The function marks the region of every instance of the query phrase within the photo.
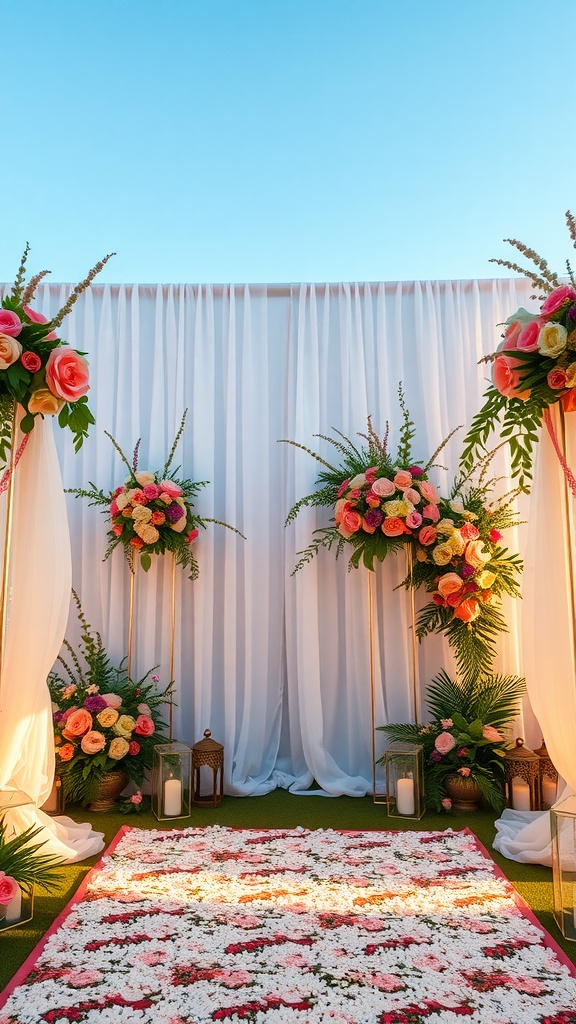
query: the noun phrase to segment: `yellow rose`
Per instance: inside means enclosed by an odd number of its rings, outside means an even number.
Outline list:
[[[22,346],[14,337],[0,333],[0,370],[5,370],[11,365],[19,359],[22,353]]]
[[[567,343],[567,331],[565,327],[558,323],[550,322],[544,325],[541,330],[538,337],[538,350],[544,356],[555,358],[565,350]]]
[[[118,711],[112,708],[105,708],[96,716],[99,724],[104,728],[111,728],[119,718]]]
[[[567,387],[571,388],[576,385],[576,362],[570,364],[566,369],[566,383]]]
[[[466,543],[459,530],[454,530],[449,536],[446,542],[448,544],[455,555],[459,555],[463,553],[466,545]]]
[[[153,544],[157,542],[159,538],[159,532],[156,527],[148,523],[137,522],[135,526],[135,531],[145,544]]]
[[[130,748],[126,739],[118,736],[111,741],[108,751],[108,756],[115,760],[119,760],[127,754]]]
[[[136,723],[135,719],[131,716],[125,715],[121,715],[113,726],[113,730],[117,736],[122,737],[130,738],[135,727]]]
[[[432,551],[432,558],[435,564],[440,565],[447,565],[452,559],[454,554],[448,543],[443,543],[436,545]]]
[[[418,545],[416,552],[416,559],[421,562],[425,562],[428,561],[428,556],[426,550]]]
[[[132,518],[139,523],[147,523],[150,519],[152,515],[152,511],[149,507],[140,505],[136,505],[132,511]]]
[[[496,578],[496,574],[492,572],[485,569],[479,573],[476,577],[476,581],[481,588],[486,590],[491,587]]]
[[[405,517],[413,510],[413,506],[408,502],[404,500],[395,500],[393,501],[385,502],[383,506],[388,516],[397,517]]]
[[[438,533],[446,535],[452,534],[455,528],[453,520],[446,518],[440,520],[436,525],[436,529]]]
[[[64,400],[57,397],[47,388],[40,388],[33,392],[28,404],[29,413],[40,413],[44,415],[55,415],[59,413],[65,403]]]

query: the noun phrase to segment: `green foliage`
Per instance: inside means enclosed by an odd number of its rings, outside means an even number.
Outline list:
[[[0,871],[14,879],[24,891],[30,892],[34,884],[49,893],[58,889],[59,868],[65,863],[64,859],[39,852],[46,842],[33,842],[43,830],[43,827],[31,827],[9,839],[6,838],[6,825],[0,817]]]

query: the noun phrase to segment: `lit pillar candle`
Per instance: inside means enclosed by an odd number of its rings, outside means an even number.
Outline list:
[[[557,783],[545,775],[542,779],[542,801],[544,805],[551,807],[555,803],[557,794]]]
[[[182,808],[182,783],[179,779],[169,778],[164,785],[164,814],[167,816],[180,816]]]
[[[7,923],[18,921],[20,918],[22,913],[21,908],[21,891],[19,887],[18,891],[7,905],[5,913],[5,919]]]
[[[415,811],[414,786],[413,779],[405,778],[399,778],[397,781],[397,799],[396,801],[398,813],[402,815],[413,815]]]
[[[520,811],[530,811],[531,807],[530,802],[530,785],[519,778],[512,780],[512,803],[513,809]]]

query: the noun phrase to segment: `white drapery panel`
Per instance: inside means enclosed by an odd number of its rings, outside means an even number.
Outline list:
[[[443,438],[458,424],[468,424],[481,403],[486,373],[477,360],[497,346],[502,321],[521,304],[530,307],[530,284],[514,280],[277,287],[97,286],[82,297],[65,324],[64,338],[88,354],[92,379],[91,404],[98,423],[77,457],[65,432],[56,432],[65,488],[81,487],[90,480],[107,491],[124,480],[123,465],[103,431],[110,430],[128,456],[140,436],[140,470],[163,466],[185,407],[189,409],[187,426],[175,460],[187,478],[211,481],[195,502],[199,514],[226,520],[246,533],[246,541],[214,524],[196,541],[201,577],[193,584],[177,570],[176,683],[175,736],[193,744],[208,726],[225,747],[227,793],[242,795],[262,793],[281,785],[301,792],[315,779],[326,794],[364,795],[372,785],[367,572],[347,572],[346,561],[325,552],[291,578],[296,552],[308,546],[313,528],[327,523],[327,510],[305,510],[287,530],[283,521],[293,501],[312,491],[319,464],[281,439],[295,440],[333,460],[331,445],[313,435],[340,430],[350,437],[365,429],[368,413],[380,435],[389,419],[394,450],[400,423],[397,395],[400,380],[416,427],[415,460],[427,460]],[[99,510],[68,496],[74,584],[89,620],[101,632],[115,661],[127,651],[129,572],[119,550],[104,564],[106,523]],[[375,580],[375,664],[378,723],[413,719],[409,597],[393,590],[406,571],[402,554],[378,567]],[[135,674],[159,664],[162,681],[168,682],[170,649],[171,566],[167,558],[136,578]],[[418,649],[420,707],[427,682],[442,667],[452,668],[450,650],[437,638],[428,638]],[[510,635],[502,640],[498,669],[520,672],[521,602],[509,602]],[[438,471],[436,482],[446,490],[457,469],[462,431],[439,457],[449,472]],[[63,302],[69,287],[44,285],[35,306],[49,317]],[[540,735],[529,713],[525,727],[527,743],[539,743]],[[506,538],[512,549],[522,545],[522,535]],[[67,636],[78,636],[72,616]]]

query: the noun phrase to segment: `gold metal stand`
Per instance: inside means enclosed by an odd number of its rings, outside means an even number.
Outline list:
[[[171,685],[169,707],[169,742],[173,741],[173,697],[174,671],[175,649],[175,630],[176,608],[176,558],[173,553],[172,562],[171,601],[171,623],[170,646],[170,683]]]
[[[133,647],[134,635],[135,594],[135,581],[137,561],[135,560],[131,568],[130,575],[129,621],[128,632],[128,648],[127,669],[128,675],[131,679],[132,673]]]
[[[572,631],[574,651],[574,663],[576,667],[576,600],[573,555],[573,542],[575,525],[574,520],[574,499],[564,473],[564,495],[565,513],[564,517],[566,550],[568,554],[568,568],[570,589],[571,617],[573,627]],[[564,459],[567,460],[566,426],[565,413],[560,402],[559,406],[560,434],[559,441],[561,445]]]
[[[1,707],[3,676],[6,642],[10,572],[10,559],[13,515],[14,493],[14,471],[16,463],[16,409],[14,409],[12,420],[11,443],[10,464],[8,469],[9,475],[6,500],[6,516],[4,536],[4,545],[2,575],[2,582],[0,598],[0,711]]]

